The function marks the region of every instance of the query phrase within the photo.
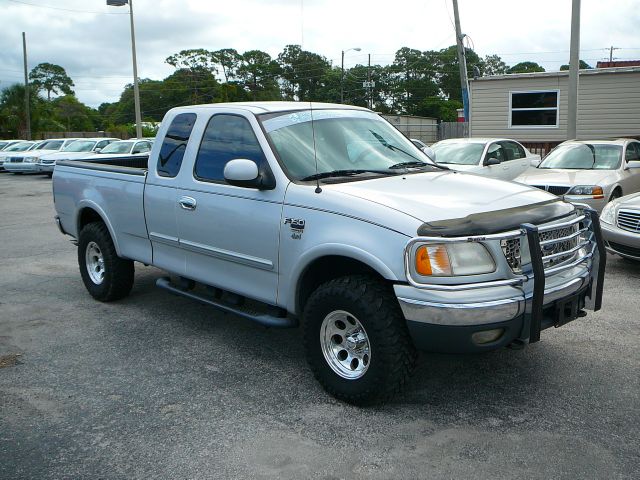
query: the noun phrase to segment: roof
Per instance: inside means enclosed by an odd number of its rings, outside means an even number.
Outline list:
[[[567,140],[561,144],[602,144],[619,145],[623,145],[632,140],[627,138],[618,138],[620,139],[610,140]]]
[[[569,70],[564,71],[542,72],[509,74],[479,77],[474,79],[468,79],[471,81],[504,80],[510,80],[520,78],[525,78],[560,77],[569,76]],[[640,66],[632,67],[627,67],[601,68],[579,70],[579,76],[588,75],[609,74],[632,73],[640,73]]]
[[[625,67],[640,66],[640,60],[614,60],[610,62],[608,61],[598,61],[595,68],[604,68],[621,67]]]
[[[250,111],[255,114],[277,112],[296,110],[306,110],[310,108],[317,109],[349,109],[365,111],[369,111],[367,108],[341,104],[310,102],[278,101],[271,101],[269,102],[237,102],[219,103],[195,105],[181,107],[177,107],[173,110],[181,110],[192,111],[196,109],[223,108],[236,108]]]
[[[460,138],[452,138],[438,141],[437,143],[487,143],[497,141],[515,141],[511,139],[495,137],[496,138],[482,137],[462,137]]]

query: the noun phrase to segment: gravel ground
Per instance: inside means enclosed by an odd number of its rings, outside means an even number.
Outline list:
[[[344,404],[323,393],[305,363],[299,330],[271,330],[155,289],[154,282],[162,273],[155,268],[136,265],[136,283],[130,298],[107,305],[92,300],[81,283],[74,245],[54,227],[50,179],[0,173],[0,478],[298,478],[581,478],[638,478],[640,463],[638,426],[640,422],[640,296],[638,292],[640,265],[609,256],[603,310],[558,329],[543,331],[542,341],[521,351],[504,350],[477,356],[424,354],[406,392],[385,406],[361,409]]]

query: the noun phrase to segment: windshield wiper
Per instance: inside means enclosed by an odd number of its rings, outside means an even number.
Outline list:
[[[335,170],[324,172],[320,172],[305,177],[300,180],[303,181],[308,181],[326,178],[335,177],[346,177],[353,176],[365,173],[373,173],[386,175],[390,173],[383,170],[367,169],[343,169],[339,170]]]
[[[403,162],[391,165],[388,169],[403,169],[415,167],[432,167],[439,168],[445,170],[449,170],[449,168],[445,166],[434,163],[423,162],[418,160],[416,161],[411,161]]]

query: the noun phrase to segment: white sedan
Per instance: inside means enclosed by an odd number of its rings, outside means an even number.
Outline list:
[[[540,156],[530,152],[518,142],[510,139],[480,138],[459,138],[443,140],[430,146],[434,153],[436,162],[455,170],[473,173],[504,180],[512,180],[519,176],[532,165],[537,165],[540,161]]]

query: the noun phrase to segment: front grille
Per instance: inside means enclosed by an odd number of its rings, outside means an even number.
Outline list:
[[[569,191],[570,187],[565,186],[543,185],[531,185],[534,187],[543,190],[548,191],[548,192],[558,196],[566,194]]]
[[[609,241],[608,243],[612,249],[623,254],[640,258],[640,248],[636,248],[624,245]]]
[[[54,164],[55,162],[55,160],[41,160],[39,163],[46,165]]]
[[[10,157],[9,159],[9,163],[22,163],[23,161],[23,157]]]
[[[617,223],[618,227],[622,229],[634,232],[640,232],[640,211],[621,210],[618,212]]]
[[[577,254],[576,248],[580,239],[579,230],[581,226],[577,223],[572,225],[546,231],[539,233],[540,246],[543,259],[543,265],[545,269],[573,259]],[[515,273],[522,273],[522,265],[521,238],[514,238],[516,239],[501,240],[501,247],[509,265]]]

